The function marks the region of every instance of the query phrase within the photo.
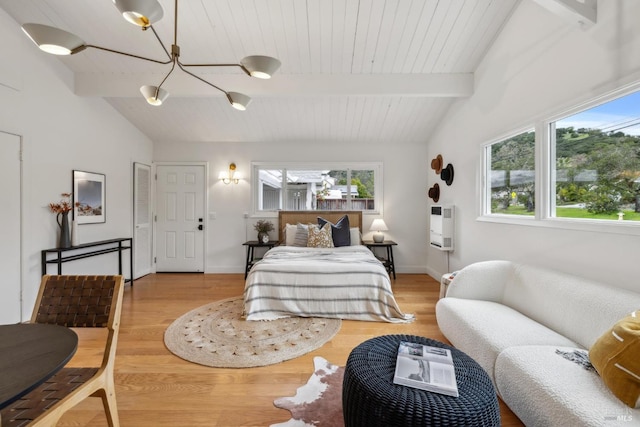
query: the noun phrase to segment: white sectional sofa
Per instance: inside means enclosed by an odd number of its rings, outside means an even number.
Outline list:
[[[567,359],[557,352],[572,354],[575,349],[589,350],[596,340],[627,314],[640,308],[640,294],[604,285],[566,274],[505,261],[487,261],[470,265],[461,270],[450,285],[445,298],[439,300],[436,306],[436,316],[439,327],[452,344],[474,358],[487,372],[493,380],[500,397],[527,426],[640,426],[640,409],[631,409],[614,396],[596,372]]]

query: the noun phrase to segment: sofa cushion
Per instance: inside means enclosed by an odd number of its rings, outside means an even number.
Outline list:
[[[574,425],[579,426],[626,425],[636,425],[631,420],[636,422],[640,413],[627,407],[612,394],[602,382],[595,371],[585,369],[581,366],[568,360],[557,354],[556,350],[569,352],[575,349],[571,347],[545,346],[521,346],[507,348],[497,358],[495,367],[496,375],[496,385],[499,395],[525,425],[536,426]],[[628,421],[617,424],[621,420]]]
[[[640,310],[632,313],[619,321],[609,330],[598,339],[590,349],[589,356],[591,362],[600,375],[605,385],[621,400],[627,405],[633,408],[640,408]]]
[[[513,275],[505,287],[503,303],[577,343],[584,348],[589,349],[597,339],[617,321],[630,312],[640,307],[640,294],[627,290],[616,288],[575,276],[551,270],[525,265],[513,264]]]
[[[448,297],[439,300],[436,306],[436,315],[439,328],[452,344],[476,360],[494,381],[494,365],[499,353],[508,347],[522,345],[553,345],[569,347],[578,347],[576,343],[504,305],[488,301],[460,299]]]

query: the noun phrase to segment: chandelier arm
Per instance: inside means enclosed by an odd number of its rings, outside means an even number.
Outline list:
[[[172,59],[171,55],[166,47],[160,38],[155,29],[152,25],[150,27],[156,38],[163,49],[170,60]]]
[[[229,96],[228,92],[217,86],[189,71],[184,68],[183,64],[182,64],[178,62],[178,65],[182,71],[195,78],[212,87],[224,93],[229,97]]]
[[[93,48],[109,52],[118,54],[135,58],[152,62],[160,64],[168,64],[172,62],[172,58],[166,61],[162,61],[133,54],[128,53],[115,50],[94,45],[88,44],[87,43],[86,48]]]
[[[185,64],[178,61],[181,66],[184,67],[237,67],[241,68],[241,70],[249,76],[251,76],[250,72],[249,71],[246,67],[241,64],[235,64],[231,63],[225,64]]]
[[[159,90],[160,88],[171,74],[175,68],[176,63],[177,62],[173,61],[171,69],[169,71],[158,86],[157,85],[156,93],[156,97]]]

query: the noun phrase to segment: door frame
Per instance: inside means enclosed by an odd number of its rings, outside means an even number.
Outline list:
[[[134,238],[132,247],[134,264],[133,273],[135,279],[142,277],[153,272],[153,252],[154,242],[153,229],[154,201],[155,195],[153,192],[153,173],[152,166],[148,164],[140,162],[133,162],[133,234]],[[147,209],[148,209],[149,239],[149,250],[147,262],[149,267],[149,271],[141,272],[137,270],[138,264],[135,262],[138,258],[139,252],[137,226],[138,202],[137,204],[138,184],[138,169],[140,168],[148,170],[149,176],[149,180],[148,187],[149,197]]]
[[[157,166],[200,166],[204,167],[204,187],[203,192],[204,196],[203,205],[204,230],[205,232],[203,240],[203,272],[207,274],[207,264],[208,242],[207,234],[209,225],[208,223],[209,201],[209,166],[208,162],[198,161],[160,161],[156,162],[152,162],[152,172],[153,176],[152,183],[153,204],[152,221],[152,238],[153,242],[152,249],[152,266],[151,268],[153,273],[157,273],[157,265],[156,261],[157,257],[157,213],[158,209],[157,204]]]
[[[24,140],[23,136],[15,133],[2,130],[0,130],[0,133],[18,138],[19,154],[19,169],[18,173],[19,177],[19,207],[19,231],[18,254],[19,264],[18,268],[19,290],[19,321],[22,322],[28,320],[24,315],[28,312],[30,317],[31,310],[25,307],[24,293],[25,289],[25,271],[24,236],[24,219],[23,217],[25,212],[24,203],[25,199],[24,192],[24,164],[23,160],[24,146]]]

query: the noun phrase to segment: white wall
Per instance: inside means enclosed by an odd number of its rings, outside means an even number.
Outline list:
[[[72,170],[76,169],[106,174],[106,224],[79,225],[79,243],[132,235],[132,178],[133,162],[151,163],[153,143],[101,99],[75,97],[72,91],[73,75],[54,57],[41,52],[24,35],[16,22],[0,9],[0,49],[4,57],[0,63],[0,130],[23,136],[23,181],[22,254],[23,318],[30,317],[41,276],[40,250],[57,247],[55,215],[48,210],[48,203],[59,201],[61,192],[72,192]],[[100,257],[64,264],[63,273],[77,273],[114,274],[118,269],[115,255],[104,255]],[[0,269],[6,267],[0,259]],[[55,274],[55,269],[51,266],[49,271]]]
[[[457,247],[450,259],[450,271],[477,261],[491,259],[506,259],[560,270],[633,289],[639,289],[638,236],[480,222],[476,220],[479,209],[478,179],[482,144],[533,123],[532,119],[556,113],[634,81],[640,81],[640,2],[633,0],[607,0],[598,2],[598,23],[584,32],[531,1],[523,1],[493,46],[475,75],[475,93],[470,99],[459,101],[452,107],[429,143],[428,160],[440,153],[457,168],[454,184],[444,189],[441,202],[457,205]],[[428,271],[435,277],[447,270],[446,259],[442,254],[430,249],[427,259]],[[436,176],[430,170],[428,174],[429,186],[436,182]]]
[[[397,242],[394,252],[397,272],[426,273],[425,260],[427,252],[426,179],[424,173],[427,150],[424,143],[403,143],[393,140],[375,147],[366,142],[354,144],[302,141],[298,144],[291,144],[220,142],[184,144],[154,143],[154,161],[205,161],[209,163],[209,212],[216,212],[216,219],[206,223],[208,251],[205,263],[205,271],[211,273],[244,272],[245,248],[241,245],[247,240],[255,240],[256,236],[252,226],[258,218],[244,218],[243,214],[251,210],[250,174],[252,161],[313,162],[375,162],[382,161],[384,178],[384,219],[389,229],[385,234],[386,238]],[[246,178],[237,185],[232,184],[226,185],[217,180],[219,171],[227,170],[230,162],[236,162],[238,172]],[[364,238],[372,238],[368,228],[374,217],[364,215]]]

